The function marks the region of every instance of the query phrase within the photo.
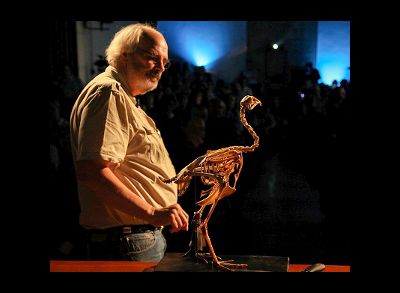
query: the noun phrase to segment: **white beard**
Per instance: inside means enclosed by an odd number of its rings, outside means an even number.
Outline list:
[[[148,92],[152,91],[157,88],[158,84],[158,80],[154,78],[151,78],[150,75],[141,73],[138,73],[139,76],[138,76],[136,84],[136,88],[142,93],[140,94],[144,94]]]

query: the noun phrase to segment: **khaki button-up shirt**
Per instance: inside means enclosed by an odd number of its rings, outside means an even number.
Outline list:
[[[156,208],[165,207],[177,202],[177,187],[175,183],[165,184],[158,177],[170,178],[176,175],[175,170],[160,134],[153,120],[141,109],[136,104],[136,99],[129,93],[127,85],[123,81],[114,67],[109,66],[105,71],[88,83],[78,98],[73,108],[70,119],[72,155],[75,162],[81,160],[103,159],[118,164],[113,172],[125,185],[144,200]],[[80,223],[84,228],[106,228],[115,226],[135,224],[146,224],[143,220],[106,205],[101,199],[78,182],[79,199],[81,208]]]

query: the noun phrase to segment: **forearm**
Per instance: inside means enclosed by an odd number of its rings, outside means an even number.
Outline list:
[[[78,162],[77,173],[77,178],[80,183],[93,192],[107,204],[128,214],[137,217],[146,221],[151,222],[151,219],[155,212],[155,208],[141,198],[124,185],[113,172],[108,165],[108,162],[92,161],[88,161],[84,162]]]
[[[146,221],[151,224],[156,226],[171,225],[170,231],[175,232],[182,230],[188,230],[188,222],[189,216],[178,203],[173,204],[167,207],[156,209],[137,195],[124,185],[112,171],[116,165],[104,160],[89,160],[85,161],[80,161],[76,162],[76,173],[78,181],[94,193],[107,204],[128,214],[139,218]]]

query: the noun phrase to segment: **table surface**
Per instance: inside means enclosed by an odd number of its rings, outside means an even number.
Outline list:
[[[71,260],[50,260],[50,272],[154,272],[155,267],[158,265],[158,262],[142,262],[120,261],[93,261]],[[350,266],[346,265],[327,265],[323,272],[350,272]],[[289,272],[300,272],[310,264],[289,264]]]

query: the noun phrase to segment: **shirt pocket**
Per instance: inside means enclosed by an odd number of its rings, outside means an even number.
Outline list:
[[[140,128],[144,133],[144,155],[149,158],[152,163],[156,165],[164,165],[168,160],[169,156],[167,152],[159,131],[156,126],[153,120],[144,112],[140,109],[138,109],[138,113],[137,117],[140,122]]]
[[[159,133],[157,129],[151,128],[149,128],[145,126],[144,128],[146,133],[146,137],[149,143],[149,156],[152,163],[159,164],[165,161],[165,155],[163,150],[163,146],[164,146]]]

